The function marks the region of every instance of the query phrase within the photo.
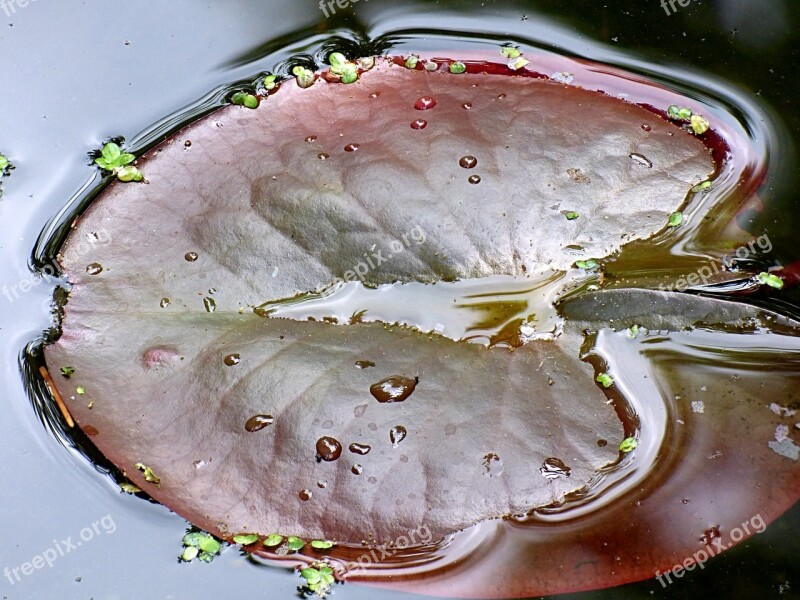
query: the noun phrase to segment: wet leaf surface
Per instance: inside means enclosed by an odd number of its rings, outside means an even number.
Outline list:
[[[362,540],[387,543],[424,524],[438,538],[503,517],[561,504],[575,490],[591,489],[614,462],[652,455],[675,432],[663,417],[623,460],[618,445],[637,429],[623,408],[637,395],[633,379],[646,374],[651,387],[660,374],[670,382],[643,392],[656,405],[664,393],[693,383],[691,369],[677,381],[655,370],[656,358],[639,361],[639,372],[619,363],[655,340],[611,332],[635,325],[686,341],[684,330],[702,323],[724,337],[726,329],[776,324],[756,309],[717,300],[630,290],[584,294],[562,303],[563,331],[555,340],[492,348],[357,316],[349,324],[276,318],[257,308],[325,289],[338,279],[360,279],[367,288],[398,282],[440,283],[503,276],[535,280],[558,270],[572,274],[555,289],[598,276],[573,269],[576,262],[609,257],[625,243],[663,230],[690,190],[714,170],[701,141],[640,107],[600,94],[531,78],[423,72],[382,64],[349,86],[319,82],[305,90],[290,80],[253,110],[229,106],[188,127],[139,161],[149,185],[113,183],[80,219],[60,259],[73,286],[65,309],[62,337],[45,351],[50,370],[70,367],[70,379],[55,378],[77,424],[97,430],[91,441],[137,485],[199,527],[224,537],[240,532],[289,535],[358,546]],[[604,551],[619,520],[619,506],[600,510],[584,523],[585,536],[576,542],[576,525],[551,527],[524,542],[497,539],[473,557],[500,574],[530,565],[530,553],[544,554],[531,581],[505,578],[430,576],[419,589],[447,594],[510,596],[573,589],[563,565],[581,566],[587,587],[632,579],[694,546],[680,528],[643,553],[641,542]],[[594,381],[601,369],[588,360],[587,329],[603,341],[625,337],[627,347],[604,357],[615,384],[607,391]],[[80,239],[103,226],[114,242],[94,249],[90,258],[73,250]],[[745,419],[758,407],[744,387],[725,388]],[[718,425],[740,434],[741,425],[708,401],[703,419],[720,410]],[[371,390],[385,381],[401,401],[380,402]],[[765,439],[755,466],[786,460],[770,450]],[[159,475],[160,488],[147,483],[135,466],[142,462]],[[773,380],[775,398],[785,396],[792,370]],[[723,516],[745,514],[762,496],[756,495]],[[777,339],[792,349],[793,337],[765,334],[767,348]],[[783,508],[794,494],[776,494],[771,506]],[[423,112],[414,107],[422,97],[437,100]],[[680,452],[694,452],[694,445],[675,443]],[[424,297],[414,309],[426,316]],[[425,128],[411,126],[422,114]],[[368,454],[348,450],[369,445]],[[563,217],[579,209],[580,219]]]

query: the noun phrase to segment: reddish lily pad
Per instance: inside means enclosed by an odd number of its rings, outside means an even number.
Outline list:
[[[549,305],[564,289],[587,284],[599,275],[573,268],[576,261],[608,257],[628,241],[652,237],[714,167],[702,142],[642,108],[602,94],[546,81],[504,75],[429,73],[383,63],[349,86],[319,81],[307,90],[287,82],[255,110],[229,106],[184,129],[138,162],[150,185],[112,183],[79,221],[60,258],[72,286],[59,341],[45,349],[50,371],[69,364],[75,373],[55,381],[77,423],[97,431],[91,440],[141,488],[203,529],[226,538],[239,531],[335,540],[342,554],[366,540],[386,544],[425,524],[434,540],[473,527],[498,526],[497,518],[550,509],[590,488],[621,458],[616,446],[637,427],[619,419],[629,389],[623,364],[607,393],[595,382],[597,369],[584,360],[584,329],[608,331],[613,307],[644,320],[653,298],[644,292],[604,307],[603,293],[565,303],[563,330],[554,340],[525,341],[532,304],[490,299],[459,313],[464,335],[455,335],[429,296],[390,301],[415,285],[448,293],[454,282],[504,277],[514,285],[546,283],[539,307]],[[419,590],[462,595],[528,595],[576,588],[551,573],[523,580],[501,576],[534,547],[562,558],[569,544],[555,528],[539,547],[529,539],[495,555],[491,549],[470,559],[492,567],[502,583],[439,574],[422,578]],[[370,299],[382,293],[390,303],[336,324],[279,312],[307,296],[322,300],[336,279],[361,280]],[[757,311],[713,300],[696,301],[678,312],[667,299],[655,315],[672,315],[663,328],[677,332],[698,322],[738,327],[744,319],[764,319]],[[378,402],[370,387],[389,378],[415,382],[402,401]],[[76,242],[102,225],[114,239],[89,257],[73,251]],[[501,326],[505,342],[489,348],[464,341],[470,332]],[[690,545],[683,537],[643,562],[648,568]],[[586,526],[587,536],[609,527],[609,511],[600,510]],[[641,441],[630,457],[645,456],[666,436]],[[158,473],[160,488],[145,480],[137,462]],[[627,579],[606,574],[593,580],[600,586]],[[642,576],[638,565],[620,577]],[[568,221],[563,214],[575,209],[581,218]],[[419,325],[432,314],[433,327]]]

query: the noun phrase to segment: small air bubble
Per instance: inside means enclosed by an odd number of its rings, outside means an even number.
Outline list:
[[[481,182],[481,177],[478,175],[472,175],[468,178],[468,182],[471,184],[477,184]]]
[[[234,354],[227,355],[224,359],[224,364],[227,366],[233,366],[239,363],[241,359],[239,354],[234,353]]]
[[[305,138],[305,142],[309,143],[314,142],[317,138],[317,136],[313,135],[311,135]]]
[[[330,155],[326,153],[321,153],[317,155],[320,160],[326,160],[328,159]]]
[[[352,152],[357,151],[360,147],[360,145],[355,143],[350,143],[352,144],[348,144],[344,147],[344,151],[348,152]]]
[[[310,500],[312,496],[312,492],[308,489],[304,489],[299,492],[299,498],[303,501],[308,501]]]
[[[427,125],[427,121],[422,119],[417,119],[410,124],[411,128],[416,130],[420,130],[424,129]]]
[[[198,258],[198,254],[195,252],[187,252],[184,257],[186,261],[191,262],[195,262]]]
[[[90,275],[97,275],[103,271],[103,266],[98,263],[90,263],[86,268],[86,272]]]

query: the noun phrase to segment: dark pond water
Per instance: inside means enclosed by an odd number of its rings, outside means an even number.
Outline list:
[[[687,81],[738,101],[734,105],[754,108],[742,118],[751,123],[757,150],[769,159],[769,176],[759,193],[766,209],[752,217],[752,232],[768,228],[775,261],[788,263],[799,258],[797,189],[800,177],[794,146],[800,138],[797,29],[800,24],[800,5],[790,0],[694,0],[672,12],[654,0],[646,2],[399,2],[356,0],[327,17],[314,1],[204,3],[200,2],[63,2],[10,0],[0,6],[0,55],[3,59],[0,113],[0,150],[17,167],[2,182],[0,252],[0,290],[21,290],[0,296],[0,339],[4,417],[0,421],[3,466],[0,477],[0,569],[13,569],[37,555],[50,556],[52,563],[19,578],[0,576],[0,594],[9,599],[64,598],[68,599],[211,598],[250,595],[277,598],[295,597],[300,579],[288,570],[262,566],[229,548],[212,565],[176,562],[187,523],[162,506],[120,493],[100,456],[89,461],[55,425],[49,408],[36,401],[43,395],[28,355],[51,326],[53,283],[33,277],[32,270],[51,259],[64,225],[97,188],[99,179],[87,156],[110,137],[123,136],[135,151],[151,146],[180,124],[222,103],[231,85],[270,70],[297,54],[321,55],[325,47],[347,48],[372,39],[372,50],[412,51],[477,49],[507,41],[616,65],[669,81]],[[569,595],[573,598],[799,597],[800,507],[795,507],[759,534],[664,589],[654,579],[609,590]],[[410,595],[347,584],[335,589],[338,598],[404,598]],[[790,292],[782,295],[783,309],[799,312],[800,295]]]

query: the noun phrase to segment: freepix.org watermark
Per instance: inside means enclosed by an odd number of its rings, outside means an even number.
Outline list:
[[[686,572],[691,571],[698,565],[702,570],[706,561],[727,549],[747,536],[756,533],[762,533],[767,527],[761,515],[757,514],[729,532],[730,541],[726,544],[719,532],[712,536],[707,534],[704,539],[706,543],[704,547],[685,559],[682,564],[677,564],[663,574],[660,570],[655,572],[655,576],[664,589],[673,582],[672,577],[682,578]]]
[[[336,568],[336,573],[339,579],[343,579],[345,575],[349,575],[362,570],[366,570],[370,565],[374,565],[379,563],[383,560],[390,558],[399,552],[407,548],[422,545],[430,544],[432,540],[432,533],[427,525],[421,525],[415,529],[411,530],[405,535],[401,535],[391,544],[384,544],[371,549],[365,552],[361,555],[355,561],[351,561]]]
[[[754,255],[759,252],[767,254],[773,250],[773,245],[767,234],[763,234],[749,243],[738,248],[734,254],[722,257],[721,261],[710,261],[704,266],[671,284],[659,284],[659,291],[676,291],[681,292],[691,287],[706,285],[713,276],[718,274],[722,271],[730,269],[736,259],[743,260]]]
[[[54,539],[52,545],[33,557],[29,560],[13,567],[5,566],[3,570],[4,577],[13,585],[21,581],[23,577],[26,577],[45,567],[51,568],[58,559],[78,549],[83,543],[87,543],[99,536],[105,534],[112,534],[116,531],[117,527],[112,516],[109,514],[81,529],[76,540],[71,536],[61,539]]]
[[[42,269],[42,275],[32,274],[18,283],[10,286],[4,285],[0,291],[3,297],[9,302],[13,302],[42,283],[53,283],[57,278],[56,269],[51,264],[46,264]],[[108,246],[111,242],[111,235],[104,229],[87,235],[87,239],[77,244],[73,250],[74,254],[79,257],[88,256],[97,246]]]
[[[418,246],[424,244],[427,239],[425,231],[418,225],[409,231],[401,235],[399,239],[392,240],[389,246],[390,252],[384,254],[384,250],[375,246],[368,252],[363,253],[364,260],[352,266],[353,267],[343,273],[343,278],[336,278],[333,283],[352,282],[358,279],[363,282],[367,274],[371,271],[378,268],[384,263],[390,261],[393,257],[403,252],[410,247],[412,242]]]
[[[667,15],[669,16],[675,13],[679,9],[675,6],[677,5],[680,7],[688,7],[692,0],[661,0],[661,5],[664,9]]]
[[[336,7],[343,10],[352,4],[356,3],[360,0],[320,0],[319,5],[320,10],[321,10],[326,18],[336,14]]]
[[[38,0],[0,0],[0,7],[4,12],[7,18],[16,13],[18,8],[25,8]]]

